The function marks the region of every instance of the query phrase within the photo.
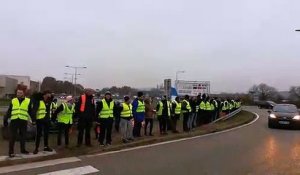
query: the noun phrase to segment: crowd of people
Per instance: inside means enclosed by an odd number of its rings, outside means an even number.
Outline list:
[[[14,145],[18,134],[20,138],[21,154],[29,154],[25,147],[27,126],[29,119],[36,128],[35,148],[32,154],[38,154],[41,140],[43,136],[44,151],[51,152],[54,150],[49,147],[48,140],[50,123],[55,123],[58,129],[57,138],[57,145],[62,146],[62,137],[64,134],[65,146],[68,147],[70,130],[73,124],[76,123],[78,132],[77,143],[77,147],[83,146],[83,141],[86,146],[91,147],[91,131],[94,125],[96,137],[102,147],[112,145],[112,132],[114,124],[116,128],[121,134],[122,142],[126,144],[135,140],[136,138],[144,136],[153,136],[154,120],[156,116],[159,122],[159,130],[161,135],[167,135],[168,132],[179,133],[178,123],[182,118],[183,124],[183,132],[191,132],[197,127],[207,124],[241,107],[241,103],[239,99],[234,100],[215,98],[211,98],[205,94],[194,97],[187,95],[183,97],[177,97],[172,101],[164,96],[154,105],[152,99],[144,96],[143,92],[138,92],[137,97],[132,99],[130,96],[125,96],[121,103],[114,100],[111,92],[106,92],[102,100],[95,102],[92,89],[86,89],[76,102],[72,96],[68,96],[58,105],[56,100],[51,95],[51,91],[44,91],[39,99],[30,99],[25,96],[25,89],[18,88],[16,92],[16,98],[12,99],[11,103],[4,119],[4,126],[9,128],[10,132],[9,149],[9,157],[14,157]]]

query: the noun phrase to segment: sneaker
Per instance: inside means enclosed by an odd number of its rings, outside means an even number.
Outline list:
[[[100,143],[100,146],[102,147],[106,146],[102,143]]]
[[[33,153],[33,154],[37,155],[35,154],[38,154],[38,149],[35,149]]]
[[[94,147],[90,144],[86,144],[87,147]]]
[[[129,140],[125,139],[122,139],[122,141],[124,144],[129,143]]]
[[[130,138],[127,140],[131,141],[134,141],[134,138]]]
[[[44,151],[48,152],[52,152],[54,150],[49,147],[46,147],[45,146]]]
[[[106,143],[107,146],[111,146],[111,143]]]
[[[14,158],[16,155],[14,153],[10,153],[9,156],[9,158]]]
[[[23,154],[28,155],[29,153],[29,152],[25,150],[20,152]]]

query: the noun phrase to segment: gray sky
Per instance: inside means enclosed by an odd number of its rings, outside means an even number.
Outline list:
[[[280,90],[286,90],[292,85],[300,85],[300,33],[294,32],[295,28],[300,28],[300,0],[148,0],[111,0],[107,1],[97,0],[51,0],[46,1],[36,0],[7,0],[0,2],[0,54],[1,66],[0,73],[28,75],[37,80],[41,80],[45,75],[53,76],[58,79],[63,79],[65,72],[73,72],[63,67],[67,65],[87,66],[88,69],[79,71],[83,74],[78,81],[85,86],[96,88],[101,88],[114,85],[118,86],[127,85],[138,87],[153,87],[162,82],[166,78],[175,78],[175,71],[180,70],[185,70],[186,74],[180,74],[180,79],[191,80],[211,80],[212,92],[246,92],[253,84],[263,82],[276,87]]]

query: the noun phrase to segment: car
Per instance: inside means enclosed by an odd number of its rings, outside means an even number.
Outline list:
[[[278,104],[274,106],[273,110],[268,111],[269,114],[268,119],[268,127],[271,128],[275,128],[280,126],[289,127],[297,129],[300,129],[300,116],[298,108],[297,109],[296,105],[290,104]]]
[[[261,102],[257,102],[257,106],[261,109],[271,109],[277,104],[275,102],[271,101],[259,101]]]

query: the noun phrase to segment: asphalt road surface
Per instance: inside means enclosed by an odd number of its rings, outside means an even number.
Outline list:
[[[58,174],[62,175],[77,174],[122,175],[200,175],[210,174],[226,175],[267,174],[273,175],[286,174],[300,174],[300,131],[294,130],[270,129],[267,126],[267,111],[252,107],[246,109],[257,113],[260,117],[256,122],[251,125],[235,130],[224,133],[183,141],[128,151],[88,157],[80,157],[75,159],[73,163],[67,163],[50,166],[42,165],[47,167],[35,168],[40,165],[30,166],[32,169],[8,173],[8,175],[30,175],[35,174],[54,175]],[[0,168],[0,172],[8,169]],[[10,167],[10,169],[17,169]],[[56,173],[49,173],[57,171]]]

